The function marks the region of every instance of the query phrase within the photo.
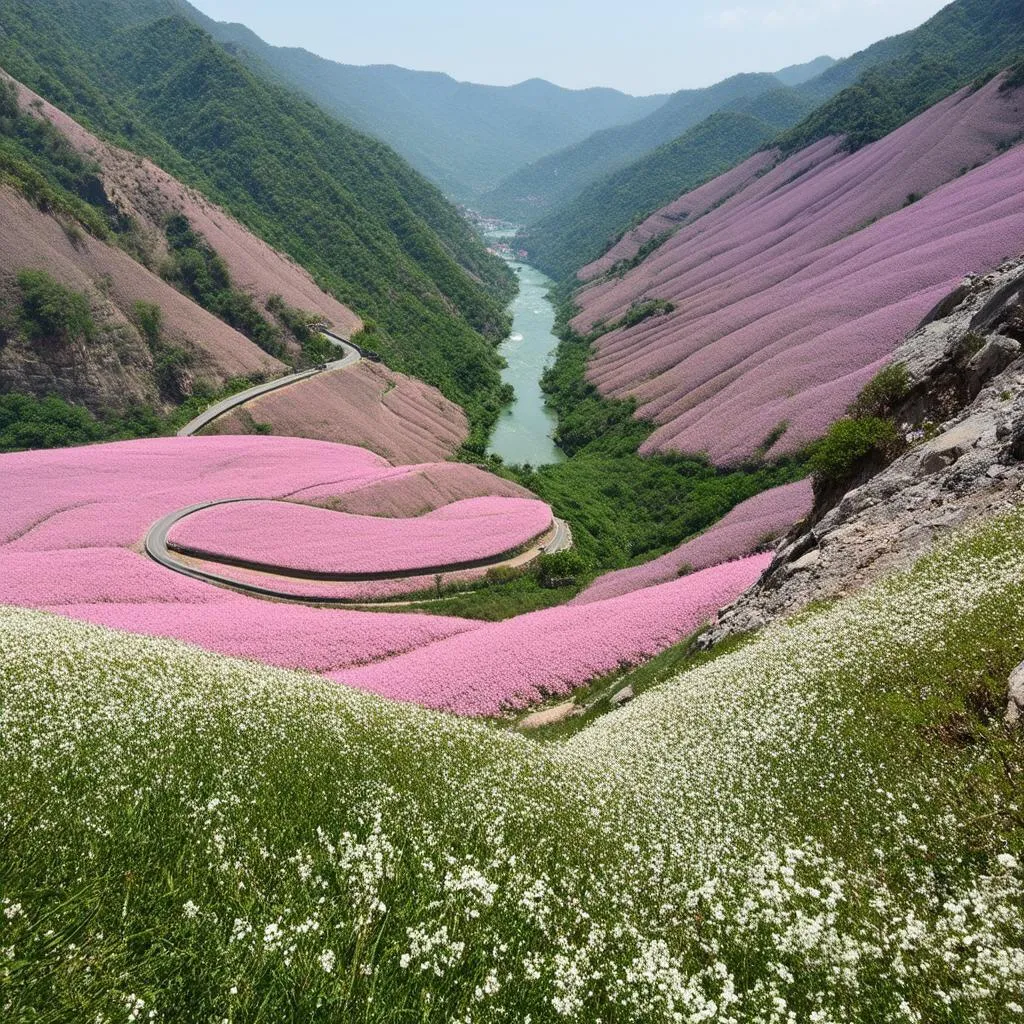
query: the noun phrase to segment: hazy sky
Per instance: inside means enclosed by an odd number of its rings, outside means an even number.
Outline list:
[[[331,59],[352,64],[391,63],[417,69],[444,71],[462,80],[506,85],[538,76],[570,88],[606,84],[638,95],[706,85],[740,71],[768,71],[828,53],[837,57],[848,55],[878,39],[918,25],[944,6],[943,0],[724,0],[531,0],[342,0],[191,0],[197,7],[218,20],[243,22],[270,43],[302,47]]]

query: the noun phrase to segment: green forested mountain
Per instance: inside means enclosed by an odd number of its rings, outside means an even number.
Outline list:
[[[824,55],[808,62],[789,66],[773,73],[785,85],[791,87],[799,86],[824,73],[838,62],[830,56]]]
[[[495,189],[480,198],[482,211],[514,221],[528,224],[539,220],[549,212],[572,201],[589,184],[622,167],[627,166],[646,153],[679,136],[714,113],[730,105],[781,88],[780,80],[770,74],[741,74],[705,89],[679,91],[649,116],[631,124],[598,132],[580,143],[546,157],[512,174]]]
[[[390,65],[352,66],[327,60],[302,49],[270,46],[245,26],[214,21],[181,0],[182,10],[239,58],[309,96],[328,112],[385,141],[456,201],[471,202],[508,176],[515,169],[582,140],[596,131],[642,118],[664,104],[666,96],[633,97],[612,89],[568,90],[536,78],[507,88],[458,82],[446,74],[416,71]]]
[[[558,280],[567,279],[578,269],[602,254],[627,228],[686,191],[711,178],[769,141],[791,152],[829,135],[846,134],[854,147],[882,137],[960,87],[1012,64],[1024,51],[1024,5],[1018,0],[956,0],[919,28],[882,41],[829,68],[824,73],[792,89],[779,89],[729,104],[723,112],[747,115],[758,124],[720,117],[710,119],[688,133],[588,187],[527,228],[521,237],[534,264]]]
[[[474,424],[474,442],[480,446],[500,404],[500,360],[494,347],[508,329],[504,307],[515,287],[509,269],[491,256],[441,193],[383,144],[331,119],[310,101],[257,76],[181,15],[174,0],[0,0],[0,66],[106,138],[151,158],[225,207],[258,234],[308,268],[322,285],[368,320],[368,345],[379,350],[392,366],[423,378],[466,407]]]
[[[886,61],[871,63],[850,87],[827,101],[782,139],[785,150],[798,149],[830,134],[846,134],[854,147],[879,139],[960,87],[1004,68],[1024,54],[1024,5],[1018,0],[956,0],[919,28],[875,45],[886,54]]]

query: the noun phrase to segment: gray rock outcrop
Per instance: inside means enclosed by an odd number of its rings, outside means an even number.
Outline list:
[[[728,636],[757,629],[778,617],[795,613],[812,602],[840,597],[890,572],[908,567],[944,535],[1024,501],[1024,304],[1024,262],[1021,258],[981,278],[968,278],[896,352],[892,360],[907,367],[909,390],[894,416],[905,432],[909,448],[895,461],[842,493],[821,496],[809,522],[779,543],[775,560],[758,585],[728,609],[722,610],[715,625],[701,638],[701,646],[710,647]],[[1019,685],[1024,690],[1024,670]]]
[[[1018,726],[1024,723],[1024,662],[1014,670],[1010,677],[1008,687],[1008,704],[1005,719],[1006,723],[1011,726]]]

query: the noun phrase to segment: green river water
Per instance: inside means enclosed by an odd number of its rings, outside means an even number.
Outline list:
[[[520,282],[520,291],[510,307],[513,318],[512,333],[499,349],[509,364],[501,377],[515,388],[515,402],[504,411],[495,428],[489,448],[509,464],[529,463],[537,466],[563,461],[565,457],[551,439],[556,425],[555,415],[545,406],[540,379],[546,365],[551,361],[558,343],[553,331],[555,312],[546,295],[553,282],[539,271],[525,264],[512,263]]]

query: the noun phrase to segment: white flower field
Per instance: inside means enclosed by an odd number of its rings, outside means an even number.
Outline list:
[[[14,1022],[510,1021],[653,1022],[1011,1022],[1024,1019],[1024,742],[1002,724],[1006,677],[1024,654],[1024,516],[1017,514],[943,547],[911,572],[830,607],[815,609],[655,688],[567,740],[543,743],[500,728],[393,703],[322,680],[20,609],[0,613],[0,1020]]]

